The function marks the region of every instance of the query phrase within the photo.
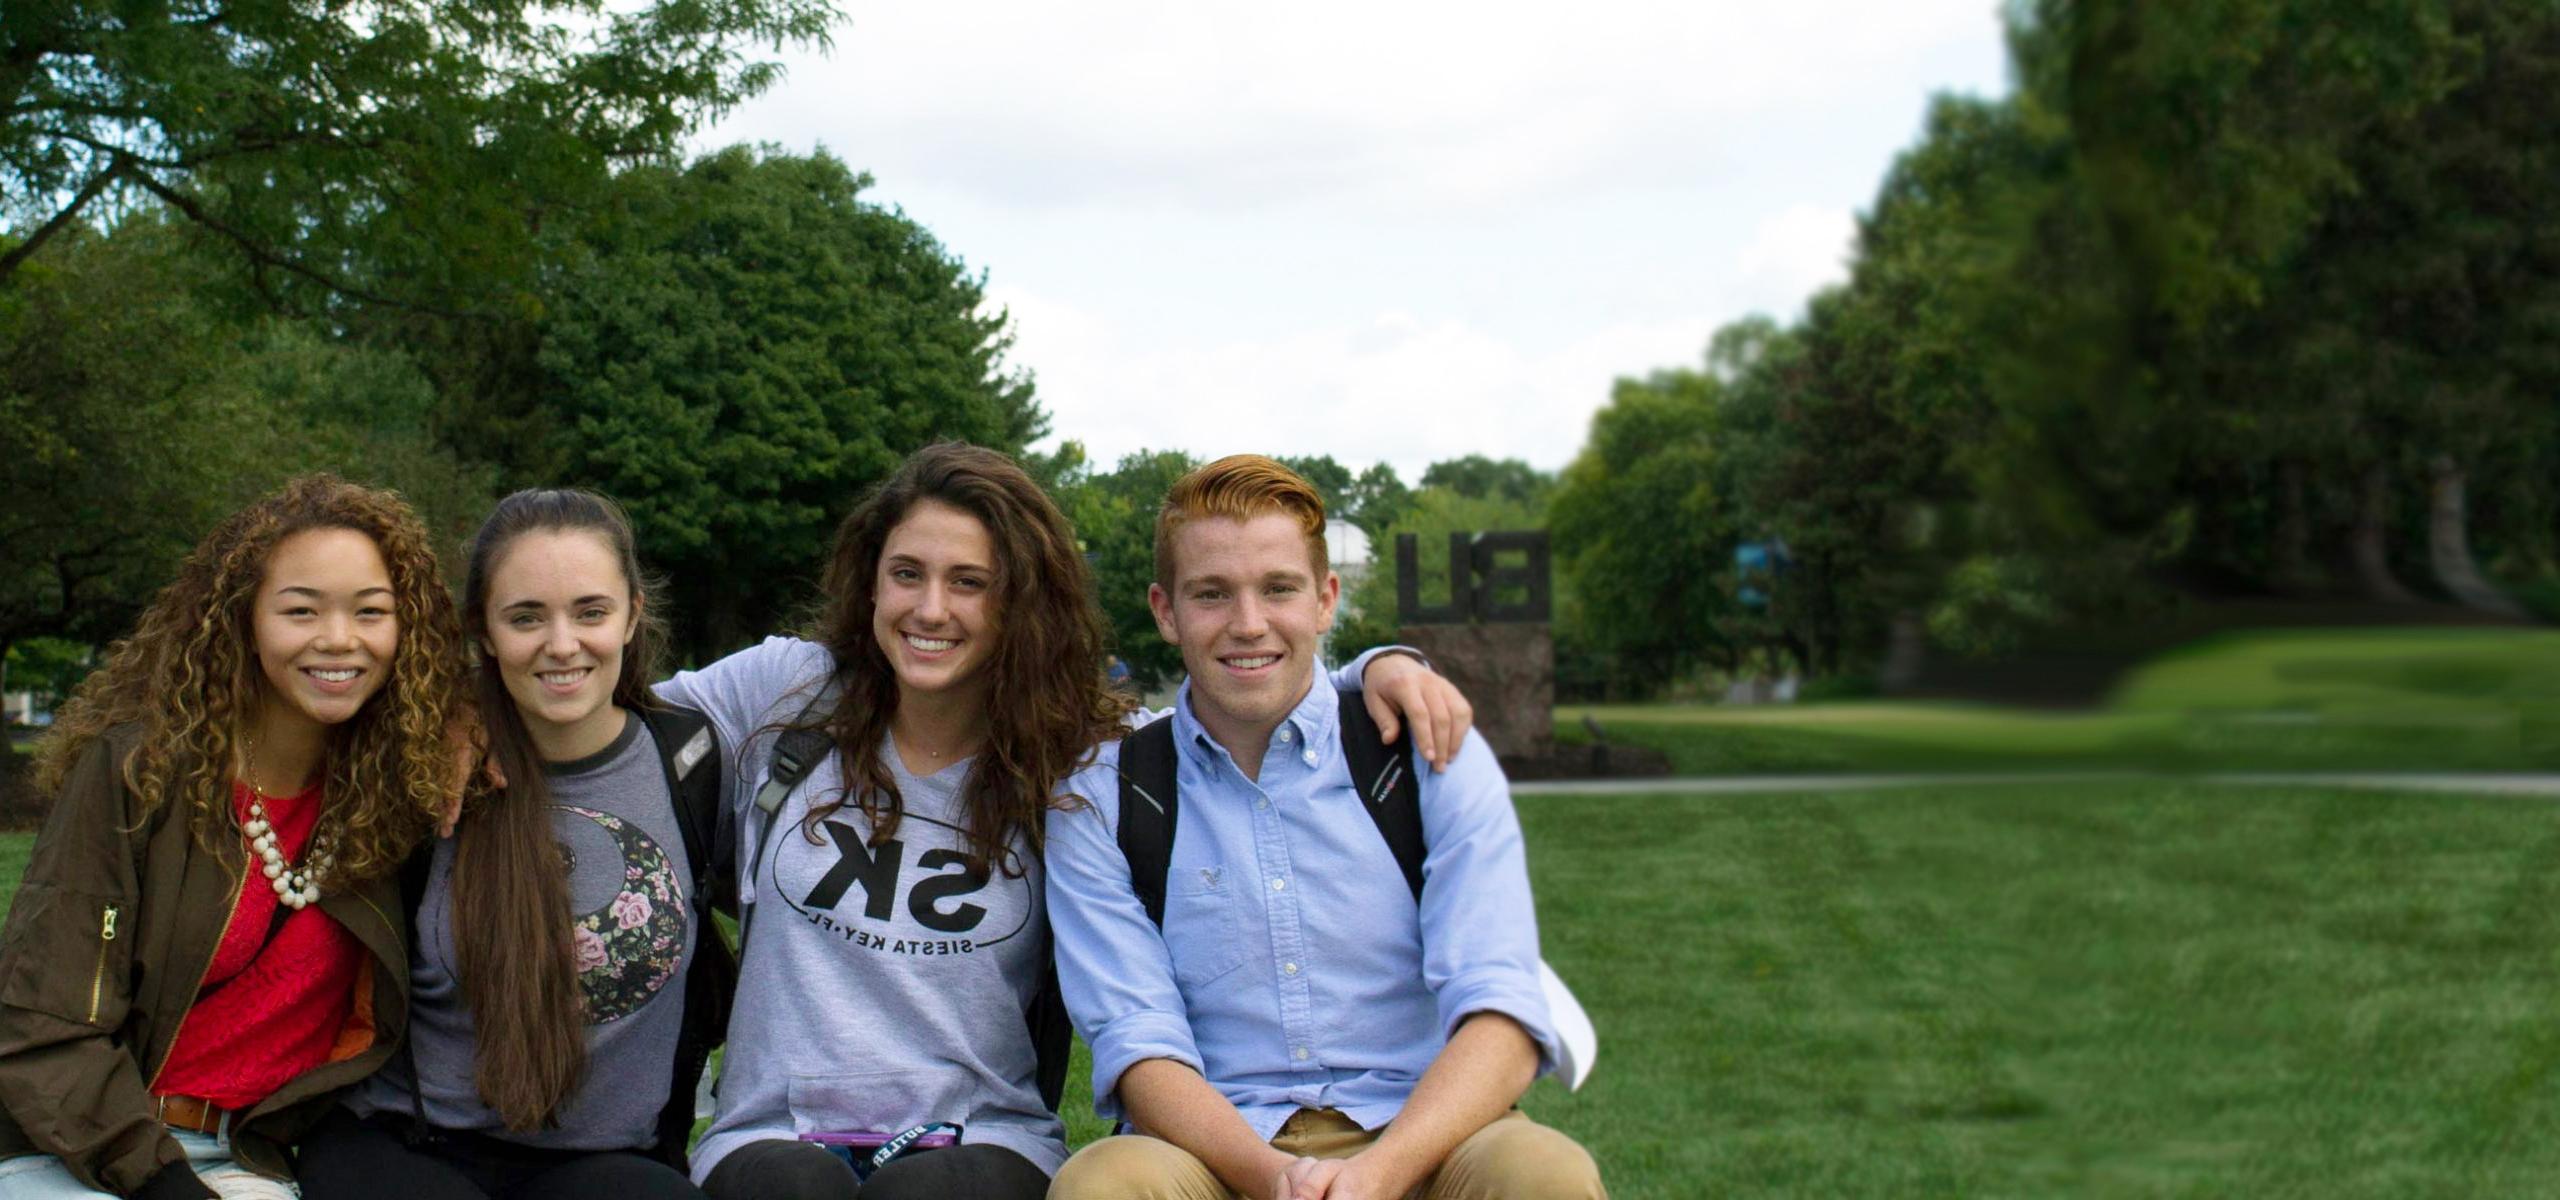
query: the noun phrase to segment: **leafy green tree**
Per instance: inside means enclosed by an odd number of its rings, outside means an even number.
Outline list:
[[[1518,459],[1492,459],[1480,454],[1471,454],[1458,458],[1434,463],[1427,467],[1421,478],[1422,488],[1444,487],[1464,496],[1478,498],[1498,498],[1533,507],[1541,506],[1556,482],[1553,477]]]
[[[1993,653],[2021,648],[2044,628],[2134,621],[2194,590],[2326,594],[2342,576],[2371,597],[2412,600],[2408,577],[2459,603],[2512,612],[2500,581],[2560,595],[2560,342],[2560,133],[2536,101],[2560,84],[2560,9],[2487,0],[2214,0],[2175,6],[2119,0],[2033,0],[2009,7],[2017,93],[1998,100],[1941,98],[1865,213],[1849,282],[1815,299],[1797,326],[1744,321],[1719,333],[1704,368],[1623,385],[1558,494],[1554,526],[1576,583],[1574,635],[1616,645],[1658,668],[1686,647],[1777,645],[1819,673],[1856,671],[1924,626],[1942,646]],[[1764,607],[1672,604],[1676,586],[1612,591],[1602,580],[1643,567],[1609,539],[1619,523],[1661,536],[1677,510],[1731,540],[1783,539],[1791,559]],[[1680,433],[1634,438],[1612,427],[1646,411],[1667,425],[1671,394],[1695,394]]]
[[[317,286],[323,294],[480,308],[486,280],[526,281],[541,230],[603,185],[611,168],[671,157],[701,123],[772,83],[779,68],[743,54],[742,47],[823,43],[833,12],[826,0],[649,0],[622,6],[597,1],[435,0],[298,5],[255,0],[191,0],[141,5],[92,0],[13,2],[0,27],[0,228],[14,223],[26,236],[0,252],[0,285],[47,244],[102,208],[160,204],[232,250],[271,296]]]
[[[1278,456],[1277,460],[1309,481],[1324,502],[1329,518],[1346,520],[1376,541],[1379,532],[1408,513],[1414,493],[1402,482],[1390,464],[1380,462],[1355,473],[1329,455],[1310,456]]]
[[[1056,496],[1088,476],[1090,467],[1088,450],[1079,439],[1061,439],[1057,449],[1044,453],[1026,449],[1015,453],[1013,457],[1042,487]]]
[[[458,581],[464,544],[500,494],[495,466],[461,459],[437,438],[432,424],[437,401],[429,380],[405,354],[341,341],[313,322],[269,318],[257,319],[238,338],[243,349],[242,380],[265,413],[295,433],[281,468],[331,471],[351,479],[396,490],[422,515]]]
[[[2001,465],[1983,475],[2045,559],[2073,544],[2113,543],[2119,564],[2172,561],[2187,574],[2304,594],[2324,591],[2334,565],[2374,598],[2408,600],[2400,569],[2415,566],[2448,599],[2513,612],[2473,557],[2474,533],[2511,578],[2552,571],[2550,367],[2553,131],[2531,111],[2554,77],[2555,11],[2488,0],[2385,4],[2345,0],[2235,0],[2165,7],[2111,1],[2025,6],[2017,38],[2023,107],[2054,129],[2055,166],[2017,205],[2014,268],[1983,293]]]
[[[189,298],[190,265],[169,253],[168,231],[144,222],[112,238],[81,228],[61,237],[56,255],[24,272],[18,285],[0,293],[0,547],[0,649],[40,635],[98,644],[122,633],[191,543],[225,510],[257,492],[278,443],[241,378],[242,355],[220,319]]]
[[[32,637],[14,642],[0,661],[0,693],[23,691],[34,693],[41,707],[52,708],[66,698],[95,665],[96,655],[92,646],[60,638]]]
[[[2509,579],[2549,576],[2553,567],[2555,413],[2545,398],[2560,384],[2560,229],[2560,197],[2547,185],[2560,158],[2560,131],[2533,116],[2533,98],[2560,84],[2560,14],[2547,8],[2466,0],[2448,6],[2458,47],[2440,96],[2386,113],[2344,156],[2358,186],[2322,211],[2303,250],[2272,283],[2270,301],[2229,338],[2232,362],[2269,365],[2243,380],[2268,400],[2271,466],[2259,472],[2275,502],[2240,510],[2224,561],[2243,571],[2259,565],[2247,549],[2264,544],[2274,569],[2302,572],[2316,531],[2348,527],[2354,570],[2365,591],[2386,598],[2403,597],[2388,545],[2396,526],[2424,529],[2397,557],[2457,601],[2510,610],[2472,558],[2474,535]]]
[[[809,600],[835,525],[868,488],[921,445],[952,438],[1016,453],[1046,429],[1028,377],[1006,366],[1007,317],[984,311],[983,283],[909,218],[861,198],[868,181],[825,154],[801,157],[731,148],[681,169],[638,168],[619,179],[620,217],[591,231],[575,266],[547,289],[532,394],[512,413],[506,397],[485,397],[447,412],[459,435],[504,466],[510,483],[586,484],[619,498],[631,510],[646,558],[667,575],[681,646],[697,656],[721,653],[779,628]]]
[[[1196,459],[1179,451],[1141,451],[1123,457],[1112,471],[1075,478],[1058,490],[1061,506],[1075,525],[1096,578],[1097,600],[1119,653],[1140,689],[1152,690],[1182,677],[1180,651],[1160,637],[1147,602],[1148,587],[1154,580],[1154,522],[1164,496],[1181,476],[1200,464]]]
[[[271,319],[233,320],[203,299],[209,267],[172,226],[145,218],[128,221],[112,235],[74,228],[0,296],[0,546],[0,649],[37,635],[96,645],[122,635],[189,547],[226,512],[298,472],[324,469],[405,493],[451,539],[486,509],[488,480],[435,445],[422,419],[428,396],[424,379],[401,357],[342,346],[314,328]]]
[[[1391,465],[1381,461],[1360,472],[1345,492],[1346,516],[1370,538],[1374,548],[1379,541],[1381,533],[1404,515],[1412,503],[1412,491],[1401,480]]]
[[[2323,212],[2351,197],[2357,182],[2349,159],[2356,145],[2442,94],[2453,58],[2444,5],[2337,0],[2226,0],[2179,6],[2052,0],[2012,10],[2020,121],[2043,156],[2036,170],[2017,173],[2005,206],[2007,262],[1977,280],[1970,298],[1997,420],[1976,465],[1986,491],[2042,554],[2103,543],[2156,543],[2174,524],[2203,525],[2205,539],[2268,452],[2268,404],[2234,383],[2249,364],[2220,334],[2264,304],[2271,283],[2302,250]]]
[[[1735,395],[1727,403],[1728,451],[1738,464],[1746,526],[1786,544],[1790,567],[1769,589],[1768,609],[1735,622],[1736,633],[1779,640],[1814,674],[1862,673],[1877,665],[1897,626],[1915,633],[1939,596],[1951,564],[1972,551],[1980,509],[1959,448],[1985,442],[1990,411],[1980,333],[1961,298],[2004,260],[1998,233],[2004,204],[2039,157],[2012,105],[1944,96],[1933,103],[1920,142],[1897,158],[1862,222],[1850,282],[1814,298],[1802,323],[1785,338],[1759,328],[1740,338],[1720,334]]]
[[[1597,673],[1613,686],[1641,691],[1659,687],[1702,664],[1731,665],[1740,649],[1718,626],[1732,612],[1729,565],[1739,533],[1730,465],[1719,461],[1723,385],[1709,372],[1680,369],[1617,382],[1610,404],[1594,415],[1587,444],[1563,473],[1548,507],[1548,522],[1566,602],[1559,619],[1559,639],[1598,656]]]
[[[1808,328],[1780,332],[1764,318],[1741,322],[1720,331],[1709,354],[1723,373],[1721,461],[1731,478],[1732,522],[1746,540],[1764,543],[1779,556],[1775,571],[1747,582],[1763,601],[1738,608],[1723,624],[1727,637],[1778,647],[1808,674],[1839,671],[1845,641],[1873,634],[1874,598],[1860,587],[1889,549],[1881,542],[1894,488],[1892,461],[1903,448],[1873,397],[1845,389],[1832,371],[1828,319],[1840,306],[1835,294],[1818,299]]]

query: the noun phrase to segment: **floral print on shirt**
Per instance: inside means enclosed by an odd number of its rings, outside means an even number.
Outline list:
[[[593,822],[609,833],[620,850],[623,880],[620,889],[604,907],[574,916],[573,950],[590,1023],[603,1024],[637,1012],[676,975],[683,954],[689,917],[673,862],[654,840],[624,819],[598,810],[563,805],[560,810]]]

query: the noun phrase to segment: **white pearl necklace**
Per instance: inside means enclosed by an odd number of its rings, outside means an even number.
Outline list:
[[[296,911],[322,898],[320,880],[333,858],[316,833],[303,865],[297,867],[289,863],[278,849],[277,838],[266,815],[262,795],[253,783],[248,820],[243,827],[262,860],[263,875],[269,880],[281,903]]]
[[[263,875],[271,884],[281,903],[297,911],[323,898],[319,881],[331,865],[332,857],[321,833],[316,830],[307,848],[304,862],[299,868],[287,861],[279,850],[277,837],[267,816],[263,792],[252,779],[246,781],[251,791],[248,819],[242,828],[261,859]],[[252,746],[249,761],[250,775],[254,777],[254,750]]]

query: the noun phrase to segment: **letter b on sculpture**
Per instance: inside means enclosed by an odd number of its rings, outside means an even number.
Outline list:
[[[1425,606],[1421,600],[1417,537],[1401,533],[1396,540],[1398,621],[1408,624],[1507,623],[1542,623],[1550,620],[1552,603],[1548,536],[1544,530],[1448,534],[1450,597],[1445,604]]]

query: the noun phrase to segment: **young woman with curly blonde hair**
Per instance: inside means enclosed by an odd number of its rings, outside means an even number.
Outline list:
[[[348,1086],[379,1067],[404,1033],[408,979],[395,871],[448,801],[453,770],[446,735],[459,693],[461,650],[453,608],[421,522],[396,495],[309,475],[231,515],[195,548],[137,625],[68,703],[38,757],[36,781],[56,796],[0,940],[0,1196],[292,1197],[286,1148]]]

